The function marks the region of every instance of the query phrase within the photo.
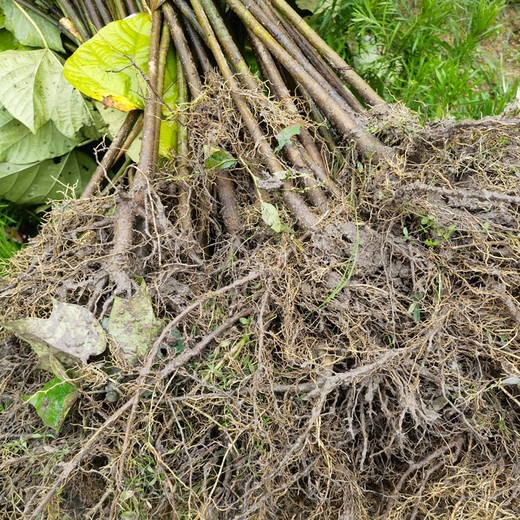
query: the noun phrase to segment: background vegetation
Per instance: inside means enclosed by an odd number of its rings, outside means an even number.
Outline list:
[[[449,0],[424,0],[420,1],[402,0],[321,0],[309,21],[333,49],[340,53],[388,102],[399,101],[419,112],[424,119],[451,117],[460,118],[477,118],[501,113],[506,105],[514,100],[518,87],[518,79],[512,81],[506,76],[503,66],[505,55],[509,52],[516,54],[511,59],[520,59],[519,51],[509,48],[509,38],[505,33],[502,49],[486,48],[481,45],[502,31],[508,31],[500,17],[508,4],[503,0],[464,0],[457,2]]]

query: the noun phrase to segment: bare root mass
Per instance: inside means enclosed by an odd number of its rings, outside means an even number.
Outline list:
[[[520,273],[519,194],[520,137],[518,120],[501,118],[459,123],[441,122],[422,129],[405,113],[368,114],[367,122],[382,142],[397,149],[399,156],[371,165],[352,162],[353,149],[321,150],[330,180],[313,180],[326,195],[326,206],[313,205],[305,174],[289,180],[263,175],[258,147],[245,135],[224,83],[210,84],[181,116],[188,122],[191,152],[181,161],[162,169],[149,187],[123,264],[115,264],[112,254],[123,194],[67,202],[54,209],[37,240],[16,258],[14,273],[2,283],[1,297],[6,320],[49,314],[52,298],[86,306],[102,320],[110,308],[114,291],[131,290],[137,275],[145,280],[157,314],[168,322],[155,347],[142,362],[131,366],[121,361],[114,341],[110,354],[83,367],[77,382],[82,398],[58,436],[42,435],[38,418],[19,397],[34,392],[46,380],[27,347],[6,339],[1,363],[2,441],[0,500],[3,518],[203,518],[399,519],[408,518],[514,519],[520,510],[519,375]],[[295,122],[276,103],[264,103],[260,95],[253,114],[272,136]],[[228,151],[238,164],[231,170],[206,170],[204,164],[208,145]],[[285,229],[276,233],[262,222],[260,200],[276,207]],[[311,202],[301,211],[311,211],[316,224],[308,227],[293,205],[286,209],[290,189]],[[307,126],[318,141],[319,125]],[[122,275],[130,280],[130,289],[120,283]]]

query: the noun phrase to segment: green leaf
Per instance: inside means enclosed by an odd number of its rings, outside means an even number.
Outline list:
[[[302,125],[299,123],[288,127],[284,129],[279,133],[277,134],[276,138],[278,142],[278,146],[274,150],[276,153],[283,149],[286,145],[290,143],[291,138],[296,135],[299,135],[301,130]]]
[[[144,356],[152,346],[160,331],[161,327],[161,321],[156,319],[154,313],[151,299],[145,285],[142,284],[140,290],[128,300],[115,296],[108,327],[108,332],[115,340],[120,348],[123,358],[130,363],[140,356]]]
[[[21,339],[30,344],[46,368],[50,368],[58,377],[63,372],[60,368],[54,371],[53,366],[54,360],[58,360],[64,367],[71,367],[77,364],[85,364],[90,357],[103,353],[107,344],[106,334],[92,313],[82,306],[55,301],[50,317],[46,319],[29,317],[0,324]]]
[[[73,194],[78,195],[82,193],[96,167],[95,161],[87,155],[77,150],[74,150],[67,155],[45,161],[26,164],[0,163],[0,197],[22,205],[32,205],[46,203],[50,200],[63,200],[65,193],[69,196]]]
[[[221,170],[233,167],[237,164],[237,160],[228,152],[217,147],[211,146],[205,146],[205,164],[206,168],[213,170]]]
[[[172,151],[175,151],[177,143],[177,125],[175,122],[171,121],[162,120],[160,125],[159,154],[163,157],[167,157],[171,159]]]
[[[3,11],[5,16],[5,28],[12,32],[16,39],[25,46],[42,48],[48,47],[59,52],[65,52],[62,45],[60,32],[58,28],[40,16],[33,12],[24,8],[18,3],[12,0],[0,0],[0,7]],[[43,35],[45,41],[41,40]]]
[[[8,50],[13,50],[19,48],[20,45],[12,34],[12,33],[5,29],[1,28],[0,31],[0,52]]]
[[[78,143],[78,141],[69,139],[59,132],[52,121],[48,122],[43,126],[34,134],[24,125],[9,114],[6,109],[0,106],[0,162],[9,162],[17,164],[26,164],[41,161],[63,155],[72,150]]]
[[[7,51],[0,53],[0,102],[14,118],[20,121],[34,133],[49,121],[53,121],[57,129],[68,138],[73,139],[83,127],[94,126],[95,122],[81,94],[64,79],[62,66],[57,57],[47,49],[26,51]]]
[[[129,18],[112,22],[104,27],[92,38],[80,46],[65,63],[64,72],[65,78],[73,85],[86,95],[106,105],[124,111],[143,108],[146,91],[146,83],[145,78],[148,68],[148,52],[150,43],[151,19],[147,13],[141,13]]]
[[[78,397],[78,393],[75,386],[56,377],[44,385],[41,390],[30,396],[24,396],[23,399],[34,407],[38,415],[42,420],[45,426],[53,429],[58,432],[62,425],[67,415]]]
[[[262,201],[261,204],[261,212],[263,221],[274,231],[277,233],[281,232],[285,228],[281,221],[277,208],[273,205],[269,203]]]
[[[147,88],[145,78],[148,71],[148,57],[150,41],[151,19],[147,13],[141,13],[132,17],[112,22],[105,26],[92,38],[81,45],[65,63],[64,72],[65,77],[69,82],[86,95],[108,106],[127,112],[131,110],[144,108],[144,100]],[[174,108],[178,98],[178,86],[175,54],[171,49],[168,54],[165,71],[163,99],[166,105],[161,109],[164,115],[168,114],[168,108]]]

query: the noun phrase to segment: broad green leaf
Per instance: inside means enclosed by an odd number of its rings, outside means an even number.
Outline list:
[[[42,420],[45,426],[49,427],[58,432],[62,425],[67,415],[78,397],[78,393],[75,386],[56,377],[55,377],[47,383],[37,392],[31,396],[24,396],[24,400],[34,407],[38,415]]]
[[[78,141],[69,139],[59,132],[52,121],[48,122],[43,126],[34,134],[24,125],[9,114],[6,109],[0,106],[0,162],[9,162],[17,164],[26,164],[45,160],[63,155],[72,150],[78,143]]]
[[[12,116],[20,121],[34,133],[51,120],[62,134],[69,138],[73,139],[83,127],[94,126],[95,122],[80,92],[73,88],[64,78],[62,65],[56,56],[48,49],[26,51],[7,51],[0,53],[0,102]]]
[[[86,363],[89,357],[103,353],[107,344],[106,334],[92,313],[87,309],[81,306],[62,302],[54,302],[53,308],[50,317],[46,319],[30,317],[3,323],[2,326],[24,341],[30,344],[40,358],[47,358],[52,355],[65,366],[70,367],[80,363]]]
[[[61,200],[66,195],[78,195],[82,193],[96,167],[95,161],[87,155],[77,150],[74,150],[67,155],[45,161],[26,164],[0,163],[0,197],[22,205],[32,205],[46,203],[50,200]]]
[[[269,203],[262,201],[261,204],[261,212],[263,221],[274,231],[278,233],[282,231],[284,227],[281,221],[277,208],[273,205]]]
[[[145,75],[148,69],[148,54],[150,42],[151,22],[150,16],[144,12],[132,17],[110,23],[104,27],[92,38],[81,45],[65,63],[64,74],[67,80],[84,94],[109,106],[125,111],[143,108],[146,91]]]
[[[273,151],[278,152],[282,149],[289,143],[290,143],[291,137],[295,136],[300,134],[300,132],[302,125],[299,123],[288,127],[284,129],[279,133],[277,134],[276,138],[278,142],[278,146]]]
[[[155,318],[151,299],[144,283],[138,292],[128,300],[115,296],[113,305],[109,320],[108,331],[117,343],[120,348],[123,358],[129,362],[133,362],[137,357],[145,355],[152,346],[160,331],[161,327],[161,322]]]
[[[221,170],[233,167],[237,164],[237,160],[228,152],[217,147],[211,146],[205,146],[205,164],[206,168],[213,170]]]
[[[64,52],[61,40],[60,32],[58,28],[43,18],[32,11],[25,8],[15,1],[11,0],[0,0],[0,7],[3,11],[5,18],[5,28],[12,32],[16,39],[25,46],[42,48],[47,47],[60,52]],[[43,35],[45,41],[41,40]]]

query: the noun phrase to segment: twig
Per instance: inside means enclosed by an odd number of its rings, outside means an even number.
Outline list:
[[[106,173],[113,165],[122,150],[123,145],[127,143],[127,138],[131,132],[139,117],[140,111],[136,110],[129,112],[117,134],[104,155],[102,161],[98,165],[82,194],[81,198],[88,198],[92,196],[99,187]]]
[[[441,187],[433,186],[417,181],[398,189],[393,199],[395,202],[404,199],[408,200],[409,195],[417,191],[436,194],[447,197],[462,199],[474,199],[485,202],[491,202],[495,201],[516,204],[520,204],[520,196],[509,195],[484,189],[470,190],[459,188],[453,190]]]

